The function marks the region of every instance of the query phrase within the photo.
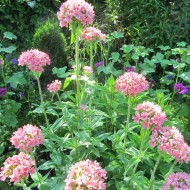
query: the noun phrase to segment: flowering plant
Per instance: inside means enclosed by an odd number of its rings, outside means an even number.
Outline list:
[[[105,179],[107,178],[106,175],[107,172],[101,168],[101,167],[98,162],[95,161],[93,162],[89,160],[84,160],[86,161],[81,161],[71,166],[70,170],[66,179],[65,180],[66,183],[65,190],[76,189],[86,189],[97,190],[97,189],[101,190],[105,190],[106,188]]]
[[[33,126],[33,125],[28,124],[26,125],[25,125],[21,128],[14,132],[12,138],[11,136],[10,141],[14,146],[14,147],[22,151],[31,152],[33,147],[38,146],[41,144],[43,144],[44,139],[42,133],[42,132],[37,126]]]
[[[4,165],[1,169],[0,175],[0,179],[4,181],[7,179],[5,178],[10,178],[10,182],[14,182],[15,185],[23,179],[27,178],[30,175],[28,174],[33,174],[35,171],[35,166],[34,168],[35,163],[34,162],[30,156],[22,152],[17,155],[15,155],[6,159],[4,163]]]

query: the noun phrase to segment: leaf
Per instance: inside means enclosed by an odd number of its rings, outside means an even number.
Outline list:
[[[120,54],[118,52],[114,52],[111,54],[111,58],[110,59],[114,62],[120,61],[119,60]]]
[[[189,82],[190,84],[190,72],[186,72],[179,75],[179,77],[185,81]]]
[[[66,78],[64,82],[63,89],[66,89],[69,84],[70,84],[72,80],[70,78]]]
[[[167,46],[159,45],[161,46],[158,46],[159,49],[165,51],[171,49],[171,47]]]
[[[57,77],[61,78],[65,78],[69,76],[70,74],[68,71],[66,74],[66,71],[67,67],[65,66],[62,68],[58,68],[54,67],[52,70],[54,75],[55,73],[57,76]]]
[[[9,32],[5,32],[3,37],[11,40],[13,39],[17,39],[17,38],[13,33]]]
[[[6,48],[0,48],[0,52],[11,53],[16,50],[16,46],[12,45]]]
[[[5,114],[3,118],[2,119],[4,124],[8,126],[15,127],[18,122],[17,117],[14,113],[8,113],[10,114]]]
[[[184,47],[188,44],[187,43],[182,41],[183,42],[178,42],[177,45],[179,47]]]
[[[39,190],[51,190],[52,189],[51,186],[47,185],[49,184],[45,182],[43,183],[38,185]]]
[[[116,39],[118,39],[124,37],[124,34],[120,32],[114,31],[114,32],[110,34]]]
[[[54,162],[50,161],[46,161],[46,162],[39,166],[38,169],[39,170],[47,170],[53,168],[55,168]]]
[[[26,78],[25,80],[24,76],[22,72],[17,72],[19,73],[14,73],[12,77],[10,77],[7,81],[7,83],[11,83],[10,84],[13,88],[17,88],[18,84],[22,85],[27,83]]]
[[[36,1],[28,1],[27,4],[30,8],[34,8],[36,4]]]

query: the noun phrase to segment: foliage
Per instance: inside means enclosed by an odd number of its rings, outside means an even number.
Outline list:
[[[133,1],[121,0],[111,1],[113,0],[106,0],[106,11],[107,19],[111,19],[111,22],[114,22],[115,28],[119,28],[121,31],[125,32],[128,42],[131,42],[136,45],[142,45],[148,47],[154,47],[160,45],[169,45],[173,47],[178,41],[185,41],[188,43],[190,39],[188,34],[189,28],[189,20],[190,16],[189,11],[190,3],[188,0],[178,1],[154,1],[144,0],[146,1],[137,0]]]
[[[18,0],[6,0],[0,2],[0,12],[2,16],[0,18],[0,24],[1,22],[0,28],[1,34],[7,31],[11,31],[13,33],[18,37],[19,40],[16,45],[23,49],[23,43],[25,47],[25,48],[29,47],[32,36],[35,29],[44,18],[45,17],[49,14],[47,10],[48,8],[50,11],[57,6],[57,2],[53,0],[48,3],[41,0],[34,1]]]
[[[6,158],[21,151],[14,149],[9,140],[13,132],[22,125],[33,124],[42,129],[44,139],[43,145],[33,148],[29,154],[36,163],[35,172],[29,176],[28,172],[16,186],[25,190],[37,189],[42,190],[60,190],[65,188],[66,179],[71,166],[77,162],[89,159],[93,161],[96,160],[107,173],[106,190],[154,190],[160,190],[163,186],[166,177],[173,172],[183,172],[190,173],[190,168],[188,164],[190,148],[186,143],[190,136],[188,127],[190,122],[189,118],[190,96],[189,64],[190,46],[185,42],[178,42],[175,47],[161,45],[155,48],[147,48],[142,45],[120,44],[124,36],[121,32],[113,32],[107,35],[105,42],[98,41],[90,46],[80,38],[82,25],[72,21],[71,34],[75,36],[72,40],[75,50],[74,60],[70,58],[68,68],[64,65],[57,67],[53,66],[52,72],[62,86],[49,92],[42,72],[30,70],[32,68],[19,68],[16,61],[4,55],[0,57],[1,80],[0,85],[7,93],[1,93],[0,100],[0,122],[1,126],[0,135],[3,137],[0,142],[0,161],[1,165]],[[138,116],[136,106],[148,101],[153,102],[148,105],[156,105],[154,109],[158,108],[167,118],[160,128],[170,129],[174,125],[176,131],[180,131],[185,137],[178,133],[181,140],[179,146],[187,145],[187,151],[183,151],[178,157],[185,156],[187,163],[177,163],[175,154],[170,154],[166,151],[159,151],[160,147],[154,147],[150,146],[151,134],[161,129],[149,125],[145,129],[141,122],[134,121],[134,115]],[[116,80],[126,72],[135,72],[136,76],[143,74],[146,78],[147,90],[134,95],[130,94],[125,95],[116,88]],[[37,32],[36,42],[41,38],[40,34],[46,33],[46,28],[53,36],[53,31],[60,35],[59,29],[49,21]],[[130,77],[121,80],[120,89],[130,87],[132,91],[136,91],[131,84],[140,82],[144,82],[133,77],[128,81]],[[148,110],[149,114],[140,112],[142,121],[148,116],[150,121],[158,110]],[[186,89],[185,93],[176,90],[173,85],[179,82],[182,83]],[[164,140],[169,142],[171,148],[176,149],[173,135]],[[14,189],[13,184],[4,182],[0,184],[5,189]],[[55,51],[54,43],[49,45],[52,49],[49,54]],[[45,70],[43,74],[51,78],[51,74]],[[117,44],[121,46],[112,52],[112,48]],[[61,62],[62,54],[54,57]],[[9,39],[12,34],[6,32],[5,36]],[[98,64],[93,63],[96,58],[102,63]],[[90,72],[85,72],[85,68],[91,66]],[[28,52],[26,60],[32,60]],[[25,97],[21,96],[19,92],[25,92]],[[49,38],[45,35],[44,45]],[[32,142],[32,134],[28,136]],[[18,139],[25,138],[21,134]],[[51,26],[56,27],[51,30]],[[156,125],[156,120],[152,123]],[[65,51],[65,45],[62,50]],[[181,149],[176,152],[181,152]]]

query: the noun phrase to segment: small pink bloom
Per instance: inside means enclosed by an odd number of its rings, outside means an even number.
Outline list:
[[[12,138],[11,136],[10,141],[14,147],[21,150],[22,151],[31,152],[33,147],[42,144],[44,140],[41,129],[40,129],[36,126],[35,126],[28,124],[26,125],[25,125],[21,128],[19,128],[15,133],[14,131]]]
[[[84,71],[85,74],[89,74],[93,73],[93,69],[89,66],[85,66],[83,67]]]
[[[79,107],[80,110],[86,110],[87,108],[87,106],[83,104],[82,103]]]
[[[165,183],[163,187],[162,186],[162,190],[171,190],[169,189],[176,190],[189,190],[190,188],[190,175],[184,172],[177,172],[179,173],[175,173],[168,175]]]
[[[151,129],[155,127],[161,127],[165,120],[166,120],[166,116],[165,113],[163,113],[160,106],[148,101],[146,102],[141,103],[143,104],[138,104],[134,109],[136,110],[135,115],[133,117],[133,121],[141,124],[143,128],[151,128]]]
[[[94,12],[93,7],[92,5],[88,3],[83,0],[68,0],[62,4],[58,12],[57,13],[57,17],[59,21],[60,26],[63,27],[68,27],[68,24],[74,20],[78,20],[79,21],[84,25],[91,25],[94,20]]]
[[[80,190],[84,189],[97,190],[104,190],[106,189],[106,185],[104,181],[105,181],[107,172],[101,168],[101,167],[98,162],[95,161],[93,162],[89,160],[84,160],[86,161],[82,161],[78,162],[71,166],[71,167],[68,174],[66,179],[65,180],[66,184],[65,186],[65,190],[74,190],[72,189]]]
[[[92,41],[101,40],[105,41],[105,36],[106,38],[105,34],[103,34],[100,30],[93,27],[86,27],[88,28],[84,28],[82,32],[82,39],[88,41]]]
[[[176,159],[178,163],[184,163],[182,162],[188,163],[190,160],[190,147],[185,143],[184,138],[177,128],[173,126],[174,127],[170,127],[166,126],[166,127],[159,128],[158,130],[153,130],[152,133],[150,143],[151,146],[153,147],[157,146],[159,150],[164,151]]]
[[[18,59],[18,65],[21,66],[28,65],[28,68],[32,71],[38,72],[42,72],[44,71],[43,67],[47,65],[50,65],[51,59],[50,61],[49,55],[43,52],[38,50],[39,49],[32,49],[25,52],[22,52]]]
[[[1,169],[0,174],[0,180],[5,181],[7,177],[8,178],[10,179],[10,182],[14,182],[14,184],[16,184],[22,180],[20,179],[23,179],[29,176],[29,174],[33,174],[35,171],[35,164],[31,157],[28,155],[22,152],[17,155],[15,155],[6,159],[4,163],[4,165]]]
[[[148,82],[145,77],[141,74],[139,74],[135,72],[126,72],[118,78],[117,79],[115,85],[116,91],[122,91],[124,95],[134,96],[139,93],[148,89],[149,85],[148,86]]]
[[[47,85],[47,87],[50,93],[51,92],[52,94],[52,92],[56,92],[56,91],[60,90],[60,89],[62,85],[61,81],[57,80],[56,80],[51,83]]]

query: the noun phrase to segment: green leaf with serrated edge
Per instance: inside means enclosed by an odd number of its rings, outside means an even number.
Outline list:
[[[11,53],[16,50],[16,46],[12,45],[6,48],[0,48],[0,52]]]
[[[18,88],[16,87],[20,84],[21,85],[27,84],[27,82],[25,78],[23,73],[21,72],[17,72],[19,73],[14,73],[12,77],[10,77],[7,81],[7,83],[11,83],[9,84],[14,88]]]
[[[53,74],[54,74],[58,75],[56,76],[60,78],[65,78],[69,76],[71,74],[68,72],[66,72],[67,67],[65,66],[62,68],[58,68],[54,67],[52,70]]]
[[[17,39],[17,38],[13,33],[9,32],[5,32],[3,37],[11,40],[13,39]]]

